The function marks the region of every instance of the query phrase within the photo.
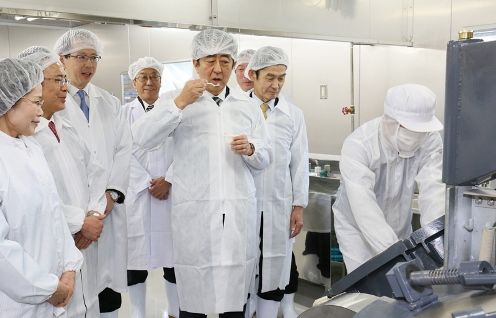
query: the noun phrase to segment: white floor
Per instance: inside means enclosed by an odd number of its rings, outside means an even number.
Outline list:
[[[147,302],[146,307],[147,309],[146,318],[167,318],[167,301],[165,295],[165,289],[162,269],[158,269],[150,272],[147,281]],[[119,318],[130,318],[129,307],[129,298],[127,293],[122,295],[123,299],[122,307],[119,312]],[[301,313],[308,308],[298,304],[295,304],[296,312]],[[209,316],[209,318],[217,317],[217,315]]]

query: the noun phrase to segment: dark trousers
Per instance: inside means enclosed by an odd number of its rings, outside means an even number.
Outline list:
[[[148,271],[146,270],[128,270],[127,273],[128,286],[132,286],[140,283],[144,283],[146,280],[148,276]],[[164,267],[163,269],[164,275],[163,274],[164,279],[171,283],[176,283],[174,268],[168,268]]]
[[[321,273],[323,277],[330,278],[330,262],[331,254],[330,256],[331,242],[331,233],[325,233],[307,232],[305,243],[305,250],[303,251],[303,255],[314,254],[318,256],[318,262],[317,267]]]
[[[298,280],[299,274],[297,270],[294,253],[292,253],[291,270],[290,275],[290,279],[288,284],[284,290],[278,289],[271,291],[261,292],[263,278],[262,268],[263,260],[263,214],[262,212],[260,231],[260,247],[259,272],[259,283],[257,295],[261,298],[267,300],[271,300],[280,302],[284,296],[284,294],[291,294],[296,292],[298,287]]]
[[[239,312],[228,312],[219,314],[219,318],[244,318],[245,314],[244,313],[245,308],[243,311]],[[180,311],[179,318],[205,318],[208,316],[204,314],[192,313],[184,311]]]
[[[105,288],[98,296],[100,309],[100,313],[103,313],[112,312],[119,309],[120,308],[122,303],[121,294],[109,288]]]

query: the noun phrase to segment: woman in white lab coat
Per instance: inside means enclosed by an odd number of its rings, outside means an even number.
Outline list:
[[[374,256],[382,252],[399,240],[406,239],[412,232],[412,215],[411,204],[416,182],[419,190],[419,204],[422,226],[443,215],[445,210],[445,185],[441,182],[442,168],[442,141],[439,131],[444,127],[435,116],[435,95],[429,88],[415,84],[404,84],[389,89],[385,98],[384,107],[385,114],[362,125],[346,138],[343,145],[340,162],[341,182],[333,208],[336,234],[348,272],[352,271]]]
[[[54,181],[42,152],[37,143],[31,138],[42,114],[42,91],[40,83],[43,79],[42,70],[32,62],[14,59],[0,60],[0,154],[0,232],[0,309],[1,317],[46,317],[65,316],[64,306],[69,302],[73,292],[75,272],[81,267],[83,257],[74,244],[63,215]]]
[[[43,115],[37,128],[34,137],[41,146],[55,181],[58,192],[62,202],[63,212],[71,233],[74,237],[77,246],[83,253],[84,261],[81,271],[77,272],[75,290],[72,300],[67,309],[68,317],[82,318],[89,317],[95,317],[99,315],[98,293],[96,288],[98,267],[97,252],[97,240],[103,228],[103,221],[106,204],[105,195],[105,184],[101,176],[104,172],[103,167],[99,165],[81,137],[67,120],[59,117],[57,113],[64,108],[65,99],[67,92],[65,73],[58,63],[59,57],[46,48],[35,46],[26,49],[19,53],[19,57],[36,63],[43,68],[44,80],[42,84],[44,103],[42,107]]]

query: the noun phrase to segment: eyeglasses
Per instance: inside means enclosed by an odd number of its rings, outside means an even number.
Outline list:
[[[71,57],[76,59],[77,61],[81,63],[85,63],[89,61],[93,62],[91,63],[96,63],[100,61],[101,60],[101,56],[97,55],[95,56],[77,55],[65,55],[66,59],[67,58]]]
[[[60,86],[60,87],[65,86],[68,84],[68,81],[66,77],[59,77],[49,78],[45,77],[44,80],[51,80],[53,81]]]
[[[150,76],[144,75],[139,75],[135,77],[135,80],[137,80],[141,83],[145,83],[149,80],[153,82],[159,81],[161,77],[160,75],[154,75]]]
[[[19,98],[22,99],[23,99],[28,101],[40,107],[44,104],[44,100],[43,99],[37,100],[32,100],[28,98],[24,97]]]

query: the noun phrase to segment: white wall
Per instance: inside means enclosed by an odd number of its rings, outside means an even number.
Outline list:
[[[492,0],[415,0],[414,29],[414,42],[415,46],[441,49],[446,49],[446,43],[450,40],[454,40],[458,39],[458,31],[466,28],[474,30],[489,27],[495,27],[496,21],[496,1]]]
[[[299,34],[309,34],[334,37],[346,40],[352,39],[370,41],[407,42],[409,38],[408,26],[405,22],[412,13],[407,9],[413,4],[413,0],[399,0],[393,1],[373,0],[279,0],[275,1],[257,0],[219,0],[218,8],[219,24],[239,28],[280,32],[289,32]]]
[[[383,114],[383,102],[387,89],[393,86],[410,82],[424,85],[430,88],[437,96],[436,116],[442,121],[444,117],[445,69],[446,53],[442,50],[402,47],[380,46],[354,46],[355,70],[355,104],[358,109],[358,125]]]

